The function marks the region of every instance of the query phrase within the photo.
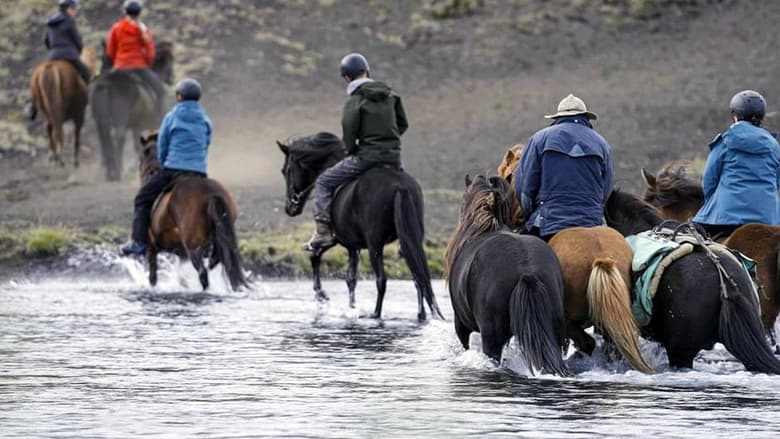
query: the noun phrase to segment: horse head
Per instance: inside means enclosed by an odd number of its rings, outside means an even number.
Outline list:
[[[87,68],[92,78],[96,77],[99,73],[98,64],[99,63],[97,51],[93,47],[89,46],[85,46],[82,50],[80,58],[82,62]]]
[[[174,79],[174,46],[172,42],[165,41],[161,41],[155,44],[155,58],[150,68],[168,85],[173,85]]]
[[[646,187],[643,199],[659,209],[662,217],[682,222],[689,220],[697,212],[704,202],[704,196],[701,184],[701,177],[694,169],[694,164],[686,160],[677,160],[669,163],[660,170],[656,177],[642,167],[642,176]]]
[[[157,146],[158,132],[154,131],[146,135],[142,135],[140,139],[142,146],[142,152],[140,158],[140,163],[139,170],[141,182],[143,184],[155,173],[161,169],[161,166],[158,160],[157,153]]]
[[[505,179],[510,183],[512,183],[515,171],[520,161],[524,147],[524,144],[517,144],[507,150],[497,170],[499,176]],[[510,185],[510,198],[513,222],[511,226],[514,228],[518,228],[522,227],[523,218],[522,209],[514,191],[514,187]]]
[[[285,211],[288,216],[298,216],[302,211],[306,201],[313,188],[317,178],[321,172],[343,158],[345,154],[343,142],[335,135],[323,132],[311,136],[303,137],[284,143],[277,140],[277,145],[285,156],[284,164],[281,171],[285,180],[286,190],[286,198]]]

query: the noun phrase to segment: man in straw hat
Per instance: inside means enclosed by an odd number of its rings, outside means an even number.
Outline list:
[[[513,177],[517,197],[520,202],[527,231],[548,241],[556,232],[573,227],[591,227],[605,224],[603,206],[614,187],[614,172],[609,145],[603,137],[594,130],[591,122],[599,117],[588,109],[582,99],[570,94],[561,100],[556,113],[544,117],[553,120],[552,125],[535,133],[529,141]]]

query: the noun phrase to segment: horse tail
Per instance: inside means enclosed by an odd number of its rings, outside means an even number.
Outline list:
[[[523,275],[515,286],[510,299],[510,319],[512,332],[528,364],[532,369],[541,370],[561,376],[571,375],[563,361],[560,341],[563,337],[562,330],[564,326],[563,309],[562,303],[553,300],[546,286],[541,282],[537,275]]]
[[[719,318],[719,338],[728,351],[741,362],[750,371],[771,374],[780,374],[780,361],[773,354],[766,340],[764,331],[761,321],[758,303],[752,289],[738,287],[734,288],[727,287],[730,283],[728,279],[723,279],[727,286],[726,294],[721,294],[721,306]]]
[[[423,249],[424,229],[421,215],[412,199],[408,189],[402,188],[395,193],[394,200],[394,219],[396,231],[400,244],[401,251],[412,274],[417,287],[422,293],[434,316],[444,320],[444,317],[439,308],[431,284],[431,277],[426,256]]]
[[[587,286],[587,296],[592,322],[599,328],[605,331],[615,344],[618,350],[634,369],[650,374],[655,371],[645,360],[642,355],[638,343],[639,330],[634,320],[630,305],[630,295],[624,279],[612,258],[597,258],[593,262],[591,271]]]
[[[215,259],[222,263],[226,274],[232,289],[236,290],[241,286],[248,285],[241,267],[241,261],[234,227],[230,209],[227,204],[223,196],[219,195],[210,196],[207,206],[207,216],[209,220],[211,228],[213,243],[213,252],[217,255]]]
[[[99,80],[94,83],[90,101],[93,117],[98,133],[101,149],[102,161],[107,173],[108,180],[116,181],[120,179],[121,173],[119,166],[115,161],[116,153],[112,131],[114,125],[112,117],[111,104],[110,87]]]

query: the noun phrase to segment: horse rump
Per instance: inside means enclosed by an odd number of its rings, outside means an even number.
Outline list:
[[[224,198],[220,195],[215,195],[209,198],[207,206],[207,214],[211,228],[213,241],[212,266],[218,261],[223,264],[224,270],[231,287],[234,291],[243,286],[248,286],[241,265],[241,260],[238,248],[236,236],[230,209]]]
[[[562,346],[564,322],[562,301],[554,301],[547,287],[536,275],[524,275],[515,286],[510,299],[511,329],[531,371],[538,370],[561,376],[571,376],[562,358]]]
[[[634,320],[630,305],[630,295],[623,277],[613,258],[596,258],[592,264],[592,268],[586,289],[588,302],[592,321],[600,329],[606,332],[616,346],[618,350],[634,369],[647,373],[655,372],[654,368],[647,364],[641,353],[638,343],[639,331]]]

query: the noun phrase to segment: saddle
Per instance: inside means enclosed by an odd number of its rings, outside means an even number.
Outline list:
[[[171,182],[166,185],[156,198],[152,206],[151,212],[154,213],[160,202],[164,196],[168,193],[172,191],[176,184],[184,178],[195,177],[204,178],[208,178],[202,174],[195,172],[183,171],[179,171],[175,173],[175,174]]]
[[[727,287],[725,282],[735,283],[720,263],[721,259],[730,259],[744,268],[753,282],[754,295],[758,296],[758,287],[755,282],[756,274],[756,262],[741,253],[702,235],[692,223],[679,223],[672,221],[666,221],[652,230],[633,235],[626,238],[633,251],[632,270],[635,278],[632,301],[632,312],[639,327],[647,326],[652,318],[653,301],[666,268],[679,259],[696,251],[705,252],[718,269],[722,295],[727,297]]]

